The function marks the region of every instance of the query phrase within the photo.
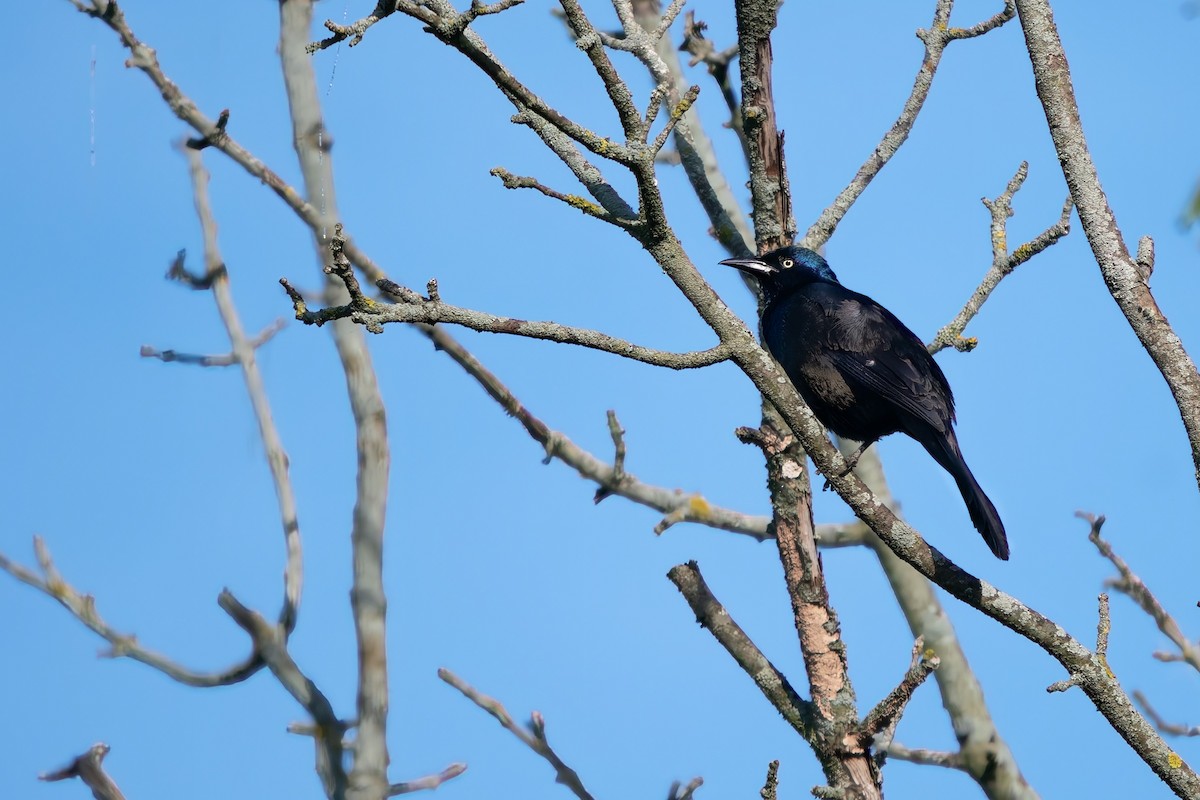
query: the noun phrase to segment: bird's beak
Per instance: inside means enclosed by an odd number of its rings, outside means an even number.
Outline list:
[[[776,268],[758,258],[732,258],[719,262],[721,265],[732,266],[744,272],[756,275],[770,275],[776,272]]]

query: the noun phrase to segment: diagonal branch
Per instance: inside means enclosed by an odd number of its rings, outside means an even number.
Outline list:
[[[1015,16],[1014,0],[1004,0],[1004,9],[992,17],[969,28],[950,28],[949,23],[954,0],[938,0],[931,28],[917,30],[917,36],[925,45],[925,53],[915,79],[913,89],[897,119],[851,181],[808,229],[801,243],[806,247],[818,250],[829,240],[845,215],[871,182],[906,141],[927,98],[935,75],[946,46],[952,41],[980,36],[1003,25]]]
[[[619,476],[615,467],[578,446],[566,435],[550,428],[523,405],[503,382],[442,328],[437,326],[417,326],[430,339],[436,348],[449,356],[491,396],[509,416],[514,417],[545,450],[547,459],[556,458],[579,473],[582,477],[596,482],[604,493],[617,495],[662,512],[668,516],[654,529],[659,534],[678,522],[695,522],[728,531],[745,534],[761,540],[769,537],[766,517],[748,515],[713,505],[701,495],[681,492],[643,483],[623,468]]]
[[[991,216],[991,237],[993,252],[993,260],[981,283],[955,318],[938,331],[928,348],[931,353],[936,353],[950,345],[963,353],[974,349],[978,341],[973,338],[963,338],[962,334],[969,322],[976,316],[999,283],[1019,266],[1054,244],[1069,233],[1073,200],[1069,197],[1065,200],[1059,220],[1032,240],[1018,247],[1010,253],[1007,246],[1007,219],[1013,215],[1012,206],[1013,197],[1023,184],[1028,174],[1028,161],[1022,163],[1002,194],[993,200],[981,199]]]
[[[50,552],[41,537],[35,536],[33,542],[41,576],[0,554],[0,567],[18,580],[37,589],[56,600],[87,627],[111,644],[111,649],[103,655],[114,658],[126,657],[144,664],[185,685],[201,688],[224,686],[244,681],[264,666],[258,651],[253,652],[243,661],[219,672],[196,672],[140,645],[135,635],[121,633],[110,626],[98,613],[94,597],[80,593],[61,576],[53,562]]]
[[[1088,523],[1090,527],[1088,538],[1103,557],[1109,560],[1118,571],[1119,578],[1106,581],[1106,585],[1128,596],[1148,615],[1152,618],[1158,628],[1179,650],[1178,660],[1184,661],[1200,672],[1200,645],[1188,639],[1176,621],[1141,579],[1101,536],[1101,529],[1107,519],[1102,515],[1095,515],[1080,511],[1075,515]]]
[[[448,669],[439,667],[438,676],[496,719],[504,728],[512,733],[532,750],[547,761],[555,769],[557,782],[565,786],[580,800],[595,800],[582,784],[577,772],[566,764],[550,746],[545,733],[545,721],[540,712],[534,711],[526,729],[517,724],[502,703],[497,699],[481,693]]]
[[[1145,694],[1136,690],[1132,693],[1134,699],[1143,709],[1146,715],[1151,719],[1158,730],[1167,735],[1186,737],[1193,737],[1200,736],[1200,726],[1189,726],[1185,724],[1171,723],[1164,719],[1149,702]]]
[[[349,726],[337,717],[329,701],[312,680],[303,673],[288,652],[286,637],[280,626],[269,623],[265,618],[241,604],[227,588],[220,595],[218,603],[251,637],[267,666],[283,687],[311,716],[316,726],[315,740],[317,753],[316,764],[328,798],[341,798],[345,796],[347,778],[343,765],[343,748],[342,739]]]
[[[212,212],[208,191],[209,176],[199,151],[185,148],[193,187],[195,207],[203,230],[205,271],[219,313],[232,346],[232,355],[241,367],[243,378],[259,429],[279,506],[286,552],[286,563],[284,575],[284,596],[279,618],[285,637],[294,631],[302,592],[303,573],[300,531],[295,494],[288,472],[289,460],[274,421],[263,377],[257,363],[255,352],[258,345],[247,338],[233,299],[228,272],[219,248],[216,222]]]
[[[1013,754],[990,712],[979,681],[967,660],[960,640],[939,595],[928,580],[906,563],[874,534],[869,532],[864,541],[874,552],[913,635],[923,637],[926,645],[939,656],[940,666],[933,675],[959,747],[957,753],[936,755],[953,757],[954,765],[972,777],[991,800],[1037,800],[1038,795],[1022,774]],[[879,501],[891,509],[895,504],[876,449],[871,447],[858,461],[855,471],[871,489]],[[876,753],[886,751],[888,756],[906,760],[907,747],[876,739]],[[839,448],[846,454],[856,449],[857,443],[839,440]]]
[[[353,47],[361,42],[367,29],[396,11],[396,0],[379,0],[375,9],[368,15],[348,25],[340,25],[328,19],[323,24],[333,35],[321,41],[308,44],[305,49],[310,55],[350,38],[349,46]]]
[[[1196,481],[1200,485],[1200,373],[1150,291],[1149,280],[1153,264],[1149,243],[1139,250],[1140,259],[1129,252],[1102,187],[1085,138],[1066,55],[1047,0],[1016,0],[1038,93],[1059,160],[1087,238],[1107,288],[1138,339],[1161,372],[1175,400],[1190,443]]]
[[[890,740],[903,713],[914,692],[940,665],[940,658],[931,650],[925,650],[923,637],[918,637],[913,646],[910,665],[901,682],[864,717],[859,730],[860,745],[865,747],[881,734]]]

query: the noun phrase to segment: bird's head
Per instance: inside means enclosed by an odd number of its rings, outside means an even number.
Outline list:
[[[761,287],[769,295],[790,288],[816,282],[837,283],[838,279],[824,258],[813,250],[796,246],[788,246],[770,252],[758,257],[725,259],[720,264],[734,267],[757,278]]]

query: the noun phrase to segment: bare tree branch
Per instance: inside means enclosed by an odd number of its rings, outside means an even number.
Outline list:
[[[760,792],[760,797],[764,800],[777,800],[777,794],[779,761],[774,759],[768,766],[768,771],[764,785]]]
[[[1104,192],[1084,134],[1065,52],[1047,0],[1015,0],[1034,74],[1036,90],[1041,101],[1054,145],[1083,228],[1108,290],[1140,342],[1163,375],[1173,395],[1190,442],[1196,481],[1200,485],[1200,373],[1157,303],[1149,287],[1149,268],[1153,265],[1152,257],[1140,264],[1128,250]]]
[[[344,270],[337,273],[346,282],[350,302],[310,312],[302,295],[284,278],[280,281],[292,301],[297,319],[308,324],[320,325],[340,319],[348,319],[374,332],[381,332],[384,324],[400,322],[433,325],[439,323],[457,324],[475,331],[516,335],[596,349],[648,364],[676,369],[691,369],[709,366],[728,360],[729,346],[721,344],[703,351],[676,353],[648,348],[597,331],[547,322],[521,320],[463,308],[422,297],[413,291],[384,279],[378,287],[401,302],[386,304],[366,297],[358,286],[352,271]]]
[[[1141,579],[1101,536],[1101,529],[1107,518],[1080,511],[1075,515],[1088,523],[1090,527],[1088,538],[1103,557],[1109,560],[1118,571],[1119,578],[1106,581],[1106,585],[1128,596],[1148,615],[1154,620],[1158,628],[1179,650],[1178,660],[1184,661],[1200,672],[1200,644],[1190,641],[1184,634],[1176,621]]]
[[[447,668],[439,668],[438,676],[496,719],[504,728],[512,733],[532,750],[547,761],[555,769],[557,782],[565,786],[580,800],[595,800],[583,785],[576,771],[566,764],[549,745],[545,732],[545,722],[540,712],[534,711],[526,729],[517,724],[500,701],[476,690]]]
[[[654,531],[659,534],[678,522],[696,522],[720,529],[749,535],[759,540],[770,537],[767,530],[768,518],[743,514],[714,505],[701,495],[649,485],[623,470],[619,479],[613,466],[579,447],[563,433],[553,430],[526,408],[504,383],[441,327],[418,326],[431,340],[436,348],[444,352],[463,368],[510,416],[514,417],[545,450],[547,460],[557,458],[582,476],[599,484],[600,491],[617,495],[667,514]]]
[[[704,782],[702,777],[695,777],[685,785],[675,781],[670,788],[668,793],[667,800],[691,800],[696,790],[702,786]]]
[[[704,580],[696,563],[692,561],[671,568],[667,576],[677,587],[695,613],[698,622],[710,632],[752,679],[767,699],[793,728],[807,741],[815,735],[816,715],[820,713],[812,704],[798,695],[786,678],[764,655],[714,596]]]
[[[1193,737],[1200,736],[1200,726],[1191,726],[1168,722],[1162,717],[1158,713],[1149,702],[1144,693],[1135,689],[1133,693],[1134,700],[1142,707],[1144,712],[1152,721],[1158,730],[1167,735],[1186,737]]]
[[[873,549],[913,635],[923,637],[926,645],[939,656],[940,666],[933,675],[960,750],[953,754],[954,765],[969,774],[991,800],[1037,800],[1038,795],[1022,774],[1014,756],[991,715],[979,681],[969,664],[952,622],[938,595],[928,580],[898,556],[872,532],[865,537],[865,543]],[[867,450],[859,460],[854,471],[870,488],[878,500],[890,508],[896,506],[875,447]],[[880,737],[876,739],[877,753],[885,750],[890,758],[908,750]],[[839,440],[838,446],[845,454],[857,449],[858,443]]]
[[[244,661],[218,672],[198,672],[185,667],[141,645],[134,634],[123,634],[111,627],[98,613],[94,598],[90,595],[81,594],[64,579],[55,567],[49,551],[41,537],[35,536],[33,542],[36,556],[42,572],[41,576],[0,554],[0,567],[18,580],[39,590],[56,600],[86,626],[111,644],[111,649],[102,655],[113,658],[127,657],[156,669],[174,680],[189,686],[204,688],[228,685],[246,680],[264,665],[257,652],[252,652]]]
[[[914,692],[940,664],[940,658],[931,650],[925,650],[923,637],[918,637],[913,647],[910,666],[900,683],[865,716],[861,724],[859,734],[861,745],[866,746],[883,732],[889,740]]]
[[[897,743],[889,743],[884,751],[888,758],[895,759],[917,764],[936,766],[968,771],[961,752],[952,752],[936,751],[925,749],[911,749]]]
[[[348,727],[335,713],[330,702],[311,679],[303,673],[288,652],[286,636],[280,626],[270,624],[260,615],[241,604],[229,590],[224,590],[219,597],[219,604],[251,637],[267,666],[283,687],[311,716],[316,726],[316,767],[328,797],[340,799],[346,796],[347,776],[343,767],[343,748],[342,739]]]
[[[306,52],[312,54],[350,38],[349,46],[353,47],[362,42],[366,30],[376,23],[395,12],[396,8],[396,0],[379,0],[375,9],[367,16],[349,25],[340,25],[330,20],[326,20],[324,25],[333,35],[326,39],[306,45]]]
[[[351,605],[357,644],[356,736],[353,763],[346,781],[346,800],[377,800],[389,791],[387,730],[389,699],[386,635],[386,596],[383,583],[383,551],[390,459],[385,407],[361,327],[342,322],[332,326],[332,336],[345,376],[349,403],[354,422],[358,469],[351,532],[352,568]],[[280,3],[280,57],[291,116],[293,139],[308,198],[322,198],[318,216],[310,226],[314,234],[314,252],[319,263],[324,263],[326,248],[323,235],[339,223],[331,156],[324,148],[325,132],[312,63],[306,49],[313,16],[313,0],[286,0]],[[326,287],[326,304],[345,302],[343,282],[330,280]]]
[[[782,133],[777,127],[772,78],[771,34],[777,24],[777,6],[752,0],[736,0],[735,7],[738,29],[738,42],[742,95],[742,119],[748,145],[750,181],[757,252],[766,252],[791,243],[796,231],[784,158]]]
[[[1007,219],[1013,215],[1012,198],[1024,182],[1028,173],[1028,161],[1022,163],[1002,194],[993,200],[981,198],[991,215],[991,237],[993,252],[993,261],[981,283],[955,318],[938,332],[928,347],[933,354],[949,346],[963,352],[973,350],[977,343],[976,338],[962,338],[963,331],[1002,280],[1018,266],[1052,245],[1069,233],[1069,222],[1074,203],[1070,197],[1066,199],[1059,220],[1032,240],[1018,247],[1010,253],[1007,246]]]
[[[92,792],[95,800],[124,800],[124,795],[102,767],[102,761],[111,749],[105,743],[97,743],[65,767],[52,773],[45,773],[39,776],[39,780],[50,782],[78,778],[86,784]]]
[[[1014,0],[1004,0],[1004,9],[992,17],[969,28],[950,28],[949,23],[954,0],[938,0],[932,24],[929,29],[919,29],[916,34],[925,46],[925,53],[915,79],[913,89],[900,115],[848,185],[810,227],[800,243],[807,248],[818,249],[827,242],[850,208],[871,182],[907,139],[928,95],[935,74],[946,46],[952,41],[980,36],[1002,25],[1015,15]]]
[[[278,620],[286,637],[294,630],[302,592],[303,574],[301,541],[295,495],[288,472],[289,460],[274,421],[263,378],[255,357],[255,351],[259,344],[247,338],[234,302],[227,269],[219,248],[216,223],[207,191],[209,176],[198,150],[185,148],[193,189],[195,207],[201,223],[204,242],[205,275],[232,346],[232,355],[241,368],[243,377],[259,429],[279,506],[287,557],[284,575],[284,597]],[[264,342],[271,334],[265,333],[258,338]]]
[[[445,782],[461,775],[466,771],[467,767],[466,763],[456,762],[439,773],[400,783],[393,783],[389,788],[388,797],[419,791],[436,789]]]
[[[154,358],[167,363],[173,362],[204,367],[224,367],[239,364],[238,356],[232,352],[219,355],[202,355],[182,353],[172,349],[164,350],[158,350],[148,345],[144,345],[140,348],[139,355],[145,358]],[[267,327],[252,339],[248,339],[247,343],[252,349],[256,350],[264,345],[286,326],[286,320],[278,319]]]
[[[1107,648],[1111,623],[1109,603],[1109,597],[1105,592],[1098,596],[1099,603],[1095,659],[1107,673],[1109,677],[1116,680],[1107,662]],[[1076,685],[1080,685],[1084,675],[1080,672],[1071,674],[1067,679],[1053,683],[1047,688],[1047,692],[1063,692]]]

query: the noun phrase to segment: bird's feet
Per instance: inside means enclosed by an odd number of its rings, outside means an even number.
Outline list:
[[[852,472],[863,454],[875,441],[864,442],[851,454],[845,458],[846,467],[836,475],[838,477],[844,477]],[[822,491],[827,491],[832,487],[829,478],[825,477]]]

